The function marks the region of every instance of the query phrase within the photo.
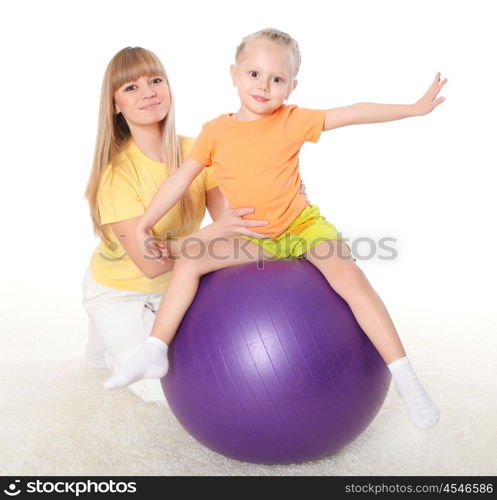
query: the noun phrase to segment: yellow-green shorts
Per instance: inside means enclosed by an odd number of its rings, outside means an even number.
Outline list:
[[[321,242],[331,240],[339,240],[344,242],[350,250],[349,246],[337,231],[336,227],[325,219],[320,213],[319,206],[312,205],[305,208],[290,225],[286,231],[276,238],[256,238],[244,236],[239,237],[255,243],[274,256],[280,258],[300,257]]]

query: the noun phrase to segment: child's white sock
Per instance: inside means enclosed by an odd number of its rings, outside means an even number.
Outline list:
[[[104,383],[104,389],[112,389],[126,386],[138,380],[149,378],[160,378],[166,375],[168,368],[168,345],[157,337],[148,337],[140,350],[134,355],[110,377]]]
[[[419,381],[407,357],[403,357],[387,365],[393,377],[398,394],[403,398],[406,405],[408,413],[412,421],[421,429],[425,430],[431,427],[437,423],[439,419],[439,411]]]

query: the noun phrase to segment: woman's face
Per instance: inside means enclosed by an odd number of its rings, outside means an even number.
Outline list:
[[[159,122],[165,118],[169,110],[170,104],[170,92],[165,78],[161,76],[143,76],[135,81],[126,83],[114,92],[115,113],[122,113],[129,127],[149,125]]]

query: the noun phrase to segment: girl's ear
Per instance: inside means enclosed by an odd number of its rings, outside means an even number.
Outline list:
[[[233,64],[231,64],[230,69],[230,71],[233,83],[234,86],[237,87],[236,74],[236,66]]]
[[[117,115],[121,113],[121,111],[117,105],[118,104],[114,104],[114,114]]]

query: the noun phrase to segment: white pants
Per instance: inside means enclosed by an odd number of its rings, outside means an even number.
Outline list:
[[[106,368],[110,370],[124,362],[145,340],[149,336],[163,293],[148,293],[116,289],[98,284],[92,278],[88,269],[83,281],[83,302],[89,317],[88,339],[85,355],[86,363],[95,368]],[[146,379],[127,386],[131,391],[145,401],[150,402],[165,401],[159,379]]]

